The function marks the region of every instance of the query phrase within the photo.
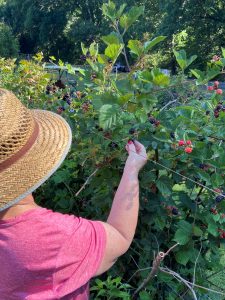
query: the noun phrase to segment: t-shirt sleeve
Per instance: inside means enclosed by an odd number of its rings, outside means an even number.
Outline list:
[[[53,278],[53,289],[55,294],[60,298],[73,292],[84,285],[93,277],[94,277],[102,261],[106,243],[106,233],[102,224],[97,221],[92,221],[81,218],[76,218],[76,222],[74,222],[74,228],[71,234],[62,236],[62,245],[56,259],[56,266]]]

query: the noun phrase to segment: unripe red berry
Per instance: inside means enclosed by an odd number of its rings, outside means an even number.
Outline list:
[[[184,146],[185,145],[185,141],[184,140],[180,140],[178,144],[180,146]]]
[[[216,92],[216,94],[222,95],[223,92],[222,89],[217,89]]]
[[[191,153],[193,150],[191,147],[187,147],[183,150],[187,153]]]
[[[214,90],[213,86],[208,86],[207,89],[209,91],[213,91]]]
[[[214,86],[218,87],[219,85],[219,81],[215,81],[214,84]]]

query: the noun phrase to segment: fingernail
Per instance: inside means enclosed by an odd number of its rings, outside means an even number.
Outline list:
[[[132,144],[133,143],[131,139],[130,141],[129,139],[128,144]]]

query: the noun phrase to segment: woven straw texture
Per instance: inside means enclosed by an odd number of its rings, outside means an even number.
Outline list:
[[[18,202],[36,189],[54,173],[64,160],[70,148],[72,136],[70,127],[64,119],[55,113],[41,110],[29,110],[10,92],[0,89],[0,211],[5,209]],[[13,156],[24,146],[31,136],[35,125],[35,119],[39,128],[38,135],[33,145],[22,157],[5,169],[1,170],[1,163]]]

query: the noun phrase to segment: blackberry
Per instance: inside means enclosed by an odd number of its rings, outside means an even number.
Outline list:
[[[225,197],[221,195],[218,195],[215,200],[218,204],[219,203],[223,200],[224,200]]]
[[[131,128],[129,131],[129,134],[134,135],[132,134],[136,133],[136,129],[135,128]]]
[[[178,209],[174,207],[173,209],[172,207],[172,214],[174,215],[178,215],[179,214]]]
[[[117,143],[113,142],[112,141],[109,145],[110,148],[113,149],[117,149],[119,147]]]
[[[206,112],[206,115],[209,115],[210,113],[210,111],[208,109]]]
[[[171,131],[170,136],[172,139],[175,139],[175,135],[173,131],[172,133]]]
[[[156,123],[156,119],[153,117],[149,117],[149,121],[151,124],[155,124]]]
[[[223,105],[222,104],[218,104],[216,107],[216,110],[219,111],[223,108]]]

